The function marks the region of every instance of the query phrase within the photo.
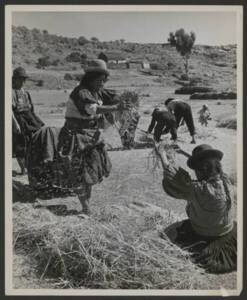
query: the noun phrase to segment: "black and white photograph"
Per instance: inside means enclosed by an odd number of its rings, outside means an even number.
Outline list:
[[[6,5],[5,10],[5,264],[5,295],[191,295],[236,296],[241,293],[243,281],[242,251],[243,235],[243,150],[243,77],[243,8],[239,5],[222,6],[120,5]]]

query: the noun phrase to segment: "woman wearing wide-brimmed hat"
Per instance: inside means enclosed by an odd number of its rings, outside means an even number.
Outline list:
[[[89,201],[93,185],[100,182],[109,175],[111,168],[111,163],[107,153],[101,133],[104,125],[104,118],[109,116],[108,114],[115,111],[127,109],[119,101],[117,95],[111,90],[104,89],[104,85],[108,78],[109,74],[106,64],[103,60],[93,60],[85,71],[80,83],[71,93],[67,102],[64,125],[59,133],[58,139],[56,141],[56,135],[51,132],[52,128],[46,128],[45,133],[41,133],[33,139],[40,140],[42,145],[42,135],[47,139],[54,143],[55,152],[52,152],[51,165],[50,171],[48,170],[49,164],[40,164],[40,169],[38,166],[40,159],[38,152],[36,157],[35,149],[37,149],[37,143],[33,143],[32,161],[30,163],[29,182],[34,186],[46,186],[46,182],[48,182],[47,188],[54,186],[65,190],[70,189],[78,195],[82,208],[81,214],[89,214]],[[37,164],[37,168],[32,167]],[[58,154],[52,155],[56,152]]]
[[[20,67],[14,69],[12,79],[12,118],[13,140],[13,156],[16,157],[21,169],[21,173],[24,174],[25,172],[25,159],[28,143],[29,143],[33,133],[40,129],[44,124],[36,114],[35,114],[33,105],[30,94],[23,87],[26,80],[28,76],[24,68]]]
[[[187,163],[188,167],[194,170],[198,180],[192,180],[189,174],[183,168],[177,168],[171,163],[165,153],[162,149],[158,151],[161,158],[164,170],[163,183],[163,187],[166,193],[175,198],[187,200],[187,205],[186,210],[188,217],[177,230],[177,235],[175,242],[191,251],[193,260],[204,268],[209,272],[216,273],[222,273],[236,270],[237,252],[237,240],[236,223],[233,219],[232,214],[232,207],[233,195],[229,180],[222,170],[221,161],[223,153],[207,144],[203,144],[194,148],[192,154],[188,159]]]

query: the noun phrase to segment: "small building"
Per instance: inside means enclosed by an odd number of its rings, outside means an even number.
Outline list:
[[[147,60],[137,59],[133,59],[129,60],[129,68],[135,68],[150,69],[150,64]]]
[[[118,51],[105,51],[107,52],[102,52],[98,55],[98,59],[102,59],[103,60],[107,63],[113,64],[117,64],[126,63],[126,57],[122,52]]]

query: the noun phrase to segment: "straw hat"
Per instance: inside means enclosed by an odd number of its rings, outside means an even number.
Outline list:
[[[176,99],[173,98],[169,98],[163,103],[166,105],[167,105],[172,101]]]
[[[216,149],[213,149],[210,145],[204,144],[203,144],[194,148],[192,152],[192,156],[188,159],[187,164],[191,169],[195,169],[201,162],[203,159],[208,158],[217,158],[220,160],[222,159],[223,155],[224,154],[220,151]]]
[[[19,67],[15,69],[14,68],[13,74],[13,78],[27,78],[29,77],[26,72],[24,68],[20,67]]]
[[[100,59],[94,59],[96,60],[92,60],[89,65],[85,70],[86,73],[90,73],[94,72],[101,73],[107,75],[109,75],[109,71],[107,70],[107,66],[105,62],[106,61],[104,61]]]

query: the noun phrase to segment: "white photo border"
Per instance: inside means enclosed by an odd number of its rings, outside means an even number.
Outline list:
[[[5,295],[26,295],[73,296],[87,296],[91,295],[100,296],[190,296],[196,295],[201,296],[236,296],[240,295],[243,285],[243,191],[243,7],[239,5],[138,5],[6,5],[5,8]],[[235,12],[237,16],[237,98],[237,141],[236,145],[237,149],[237,195],[238,203],[237,207],[238,239],[238,256],[237,286],[236,290],[228,290],[223,287],[218,290],[116,290],[90,289],[92,290],[62,289],[14,289],[12,280],[13,276],[13,268],[12,231],[13,227],[12,222],[12,140],[11,106],[10,104],[11,94],[12,56],[12,12],[30,12],[76,12],[80,11],[95,12],[131,12],[135,11],[142,12],[194,12],[198,11],[209,12]]]

